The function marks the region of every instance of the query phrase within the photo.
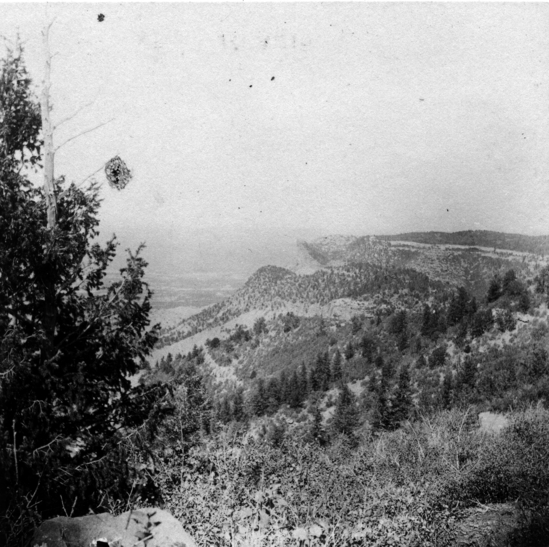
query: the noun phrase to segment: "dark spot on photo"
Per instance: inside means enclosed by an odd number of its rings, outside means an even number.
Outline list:
[[[97,19],[99,22],[103,22],[105,18],[105,15],[101,13],[99,15],[98,13]]]

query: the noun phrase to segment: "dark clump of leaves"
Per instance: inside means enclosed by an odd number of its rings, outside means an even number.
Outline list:
[[[123,190],[131,180],[132,176],[131,172],[124,161],[119,156],[115,156],[106,163],[105,168],[105,174],[108,182],[111,187],[118,190]]]

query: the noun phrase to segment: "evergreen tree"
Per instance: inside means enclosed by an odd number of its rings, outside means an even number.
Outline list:
[[[118,280],[108,286],[105,282],[106,272],[116,253],[116,241],[114,237],[102,247],[92,241],[98,234],[100,200],[97,184],[82,190],[60,178],[51,181],[52,188],[37,187],[24,175],[29,167],[41,168],[40,110],[32,92],[20,49],[15,48],[0,65],[0,371],[0,492],[0,505],[18,495],[31,495],[43,517],[62,512],[60,495],[78,515],[99,507],[102,488],[112,480],[112,494],[123,498],[129,494],[135,471],[125,462],[121,432],[147,423],[146,434],[154,435],[154,425],[163,413],[159,398],[167,393],[163,385],[132,387],[129,377],[137,373],[157,340],[158,328],[150,329],[151,293],[143,278],[147,264],[141,256],[142,246],[134,253],[130,252]],[[70,449],[77,444],[80,451],[71,454]]]
[[[470,299],[469,295],[464,287],[458,287],[457,293],[453,294],[449,305],[447,319],[449,325],[455,325],[461,322],[466,315],[468,303]]]
[[[407,331],[404,331],[398,336],[397,341],[397,347],[398,351],[402,352],[406,350],[407,349],[409,344],[408,339],[408,335]]]
[[[320,317],[317,333],[318,336],[324,336],[327,334],[326,325],[323,317]]]
[[[351,436],[356,428],[359,424],[359,411],[355,397],[346,384],[340,384],[340,392],[336,404],[332,425],[333,430],[337,433],[341,433],[347,436]]]
[[[369,363],[372,361],[375,349],[375,344],[374,340],[370,334],[366,333],[361,337],[360,347],[362,356],[366,358]]]
[[[390,384],[393,373],[392,367],[390,361],[388,360],[382,363],[380,382],[377,387],[377,402],[372,421],[372,426],[375,430],[382,429],[391,429],[393,424],[392,408],[390,398]]]
[[[355,315],[351,319],[351,333],[353,336],[359,333],[362,329],[362,322],[361,318]]]
[[[431,319],[431,309],[429,305],[425,304],[423,308],[422,321],[421,329],[420,331],[423,336],[430,337],[434,334],[433,327]]]
[[[487,303],[492,303],[499,299],[502,295],[502,286],[501,282],[500,277],[496,275],[492,279],[490,283],[486,298]]]
[[[453,379],[452,371],[448,370],[445,374],[443,380],[441,388],[440,399],[440,404],[442,408],[447,409],[451,408],[452,404],[452,397],[454,384]]]
[[[535,292],[539,294],[547,294],[549,291],[549,266],[545,266],[535,278]]]
[[[471,318],[478,310],[478,304],[476,298],[473,296],[468,302],[465,310],[467,318]]]
[[[316,373],[318,380],[318,389],[321,391],[326,391],[329,387],[331,375],[329,359],[329,355],[328,352],[318,353],[316,364]]]
[[[291,408],[298,408],[306,396],[306,390],[304,393],[303,386],[303,382],[302,378],[298,374],[298,372],[294,370],[291,377],[288,388],[288,403]],[[304,384],[307,385],[307,381],[305,378]]]
[[[375,430],[382,430],[389,429],[392,423],[391,408],[389,396],[388,386],[381,381],[379,384],[377,391],[377,399],[372,418],[372,428]]]
[[[300,403],[304,401],[308,396],[311,390],[308,376],[307,367],[303,361],[298,371],[298,384],[297,382],[298,390],[298,395]]]
[[[374,365],[376,369],[382,369],[384,365],[384,359],[382,354],[380,353],[379,352],[374,361]]]
[[[217,410],[216,412],[218,420],[225,424],[229,422],[231,418],[232,413],[230,403],[228,397],[224,397],[221,401],[217,406]]]
[[[313,409],[313,418],[308,434],[309,439],[313,442],[317,443],[322,446],[327,443],[326,432],[323,424],[322,415],[319,406],[315,405]]]
[[[290,396],[290,386],[286,370],[282,370],[279,381],[280,385],[280,402],[283,404],[289,404]]]
[[[427,365],[427,361],[424,355],[425,354],[420,354],[417,359],[415,363],[415,368],[418,369],[422,369],[426,367]]]
[[[269,414],[273,414],[277,411],[279,407],[281,402],[280,385],[278,378],[272,376],[269,380],[266,386],[266,390],[265,394],[266,400],[266,412]]]
[[[333,382],[339,382],[342,378],[342,357],[339,349],[336,349],[333,359],[332,364],[331,377]]]
[[[437,347],[433,350],[429,359],[429,364],[430,368],[438,368],[444,366],[446,361],[447,353],[445,345]]]
[[[404,310],[400,310],[391,317],[389,321],[389,331],[397,337],[397,339],[402,336],[406,333],[408,327],[408,323],[407,312]]]
[[[471,336],[474,338],[482,336],[486,331],[490,329],[493,324],[493,317],[491,309],[480,309],[473,317],[471,323]]]
[[[243,392],[242,388],[238,388],[234,393],[232,409],[232,416],[233,420],[239,422],[243,420],[245,416],[244,409],[244,399]]]
[[[248,402],[248,406],[249,412],[251,416],[260,416],[264,415],[267,410],[268,406],[268,402],[266,396],[266,391],[265,382],[263,378],[258,378],[254,389],[251,391]]]
[[[477,372],[477,368],[471,356],[466,356],[463,362],[457,377],[456,382],[459,386],[459,387],[466,386],[473,389],[475,385]]]
[[[348,361],[353,358],[355,354],[355,350],[351,341],[349,341],[346,345],[344,351],[344,353],[346,361]]]
[[[253,331],[256,336],[260,336],[263,333],[267,333],[268,331],[267,327],[266,326],[266,322],[265,317],[258,317],[254,323],[253,327]]]
[[[512,295],[514,291],[514,285],[517,280],[516,273],[513,269],[509,269],[504,275],[501,285],[501,290],[502,294],[508,294]]]
[[[409,418],[412,406],[412,394],[409,367],[404,363],[401,367],[399,374],[397,387],[392,404],[393,422],[397,424]]]

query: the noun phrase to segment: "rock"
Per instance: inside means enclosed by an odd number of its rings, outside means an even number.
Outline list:
[[[179,521],[166,511],[156,508],[147,508],[127,512],[117,516],[105,513],[74,518],[66,517],[59,517],[44,521],[35,532],[31,546],[36,547],[196,547],[196,543],[184,529]]]
[[[493,433],[499,433],[509,424],[509,420],[505,415],[489,412],[483,412],[479,414],[480,429],[482,432]]]
[[[512,539],[513,532],[517,530],[519,526],[519,513],[517,508],[511,504],[492,504],[468,510],[467,516],[458,524],[456,537],[455,546],[480,547],[510,547]]]

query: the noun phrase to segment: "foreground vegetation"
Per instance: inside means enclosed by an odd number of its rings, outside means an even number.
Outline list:
[[[543,545],[548,533],[549,473],[546,464],[549,445],[549,412],[541,407],[514,413],[510,424],[500,436],[479,431],[472,409],[445,411],[406,424],[397,431],[374,435],[365,429],[353,447],[347,437],[339,435],[321,444],[307,434],[282,436],[267,432],[250,436],[243,427],[227,427],[190,448],[176,442],[157,452],[153,475],[161,491],[166,508],[178,517],[201,545],[452,545],[459,530],[458,525],[472,508],[487,504],[512,502],[517,504],[522,520],[513,537],[513,545]]]

